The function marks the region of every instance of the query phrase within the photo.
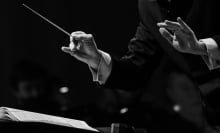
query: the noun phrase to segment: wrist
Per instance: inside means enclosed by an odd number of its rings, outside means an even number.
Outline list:
[[[98,70],[99,65],[101,61],[102,56],[100,52],[98,50],[96,54],[93,58],[88,64],[90,67],[96,70]]]
[[[203,55],[208,55],[206,43],[204,41],[200,40],[199,39],[198,44],[200,50],[200,54]]]

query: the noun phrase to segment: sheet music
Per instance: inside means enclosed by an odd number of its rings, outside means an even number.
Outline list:
[[[77,120],[61,117],[55,116],[44,114],[38,113],[27,111],[16,109],[5,107],[3,108],[9,111],[8,112],[12,114],[18,121],[29,122],[41,122],[54,124],[66,126],[70,127],[74,127],[75,128],[87,130],[99,132],[98,130],[91,127],[85,122],[83,121]]]

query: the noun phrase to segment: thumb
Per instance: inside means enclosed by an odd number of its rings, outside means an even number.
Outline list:
[[[162,36],[171,44],[172,44],[173,38],[174,38],[172,34],[167,30],[164,28],[160,28],[159,31]]]
[[[72,52],[70,48],[68,47],[63,46],[62,48],[61,46],[61,50],[66,53],[71,54]]]

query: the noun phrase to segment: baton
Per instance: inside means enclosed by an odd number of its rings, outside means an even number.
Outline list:
[[[48,19],[37,12],[25,4],[23,3],[22,5],[32,12],[38,16],[52,25],[64,33],[69,36],[71,36],[71,34],[59,26]]]

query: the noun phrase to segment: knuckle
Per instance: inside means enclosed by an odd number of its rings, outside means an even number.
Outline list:
[[[85,34],[85,32],[81,31],[75,31],[71,33],[71,36],[75,36],[81,34]]]
[[[73,36],[77,33],[75,32],[73,32],[72,31],[71,36]]]
[[[93,35],[92,34],[88,34],[88,38],[93,38]]]

